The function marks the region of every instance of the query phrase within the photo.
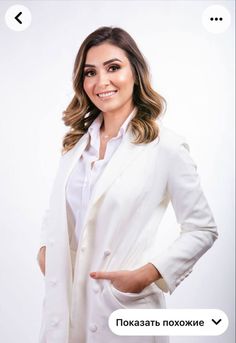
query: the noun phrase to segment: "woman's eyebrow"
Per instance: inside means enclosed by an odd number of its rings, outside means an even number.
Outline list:
[[[110,63],[116,61],[118,61],[123,62],[117,58],[114,58],[109,60],[104,62],[103,64],[104,66]],[[90,64],[86,64],[85,63],[84,68],[87,67],[95,67],[95,65]]]

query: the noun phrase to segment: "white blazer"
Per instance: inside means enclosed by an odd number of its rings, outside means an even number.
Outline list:
[[[39,343],[46,343],[154,343],[168,343],[168,337],[125,337],[113,335],[108,326],[108,316],[115,310],[121,308],[165,308],[165,301],[163,291],[172,293],[185,277],[188,276],[197,260],[210,248],[217,237],[216,225],[210,209],[201,188],[195,165],[189,154],[188,146],[184,139],[167,128],[158,120],[160,131],[159,137],[150,143],[137,145],[131,143],[133,137],[130,130],[127,131],[121,144],[112,157],[95,187],[84,222],[77,252],[74,247],[74,229],[71,215],[66,205],[65,189],[68,178],[77,161],[88,142],[89,136],[87,132],[71,150],[61,157],[58,170],[51,193],[50,204],[42,224],[42,234],[40,246],[46,245],[45,293]],[[92,271],[134,270],[149,262],[153,263],[164,278],[151,284],[139,293],[125,293],[116,289],[109,280],[94,280],[88,275]],[[172,204],[182,233],[166,251],[158,252],[158,227],[170,200]]]

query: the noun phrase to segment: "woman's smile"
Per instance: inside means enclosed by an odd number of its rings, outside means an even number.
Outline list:
[[[112,98],[116,95],[117,91],[109,91],[111,92],[106,92],[97,94],[97,95],[100,99],[102,101],[107,100]]]

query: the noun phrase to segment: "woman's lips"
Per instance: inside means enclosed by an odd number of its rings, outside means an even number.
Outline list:
[[[98,94],[96,95],[100,98],[99,99],[103,100],[112,98],[115,94],[116,96],[117,90],[115,91],[111,91]]]

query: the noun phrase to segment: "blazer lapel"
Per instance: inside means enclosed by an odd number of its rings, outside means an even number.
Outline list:
[[[123,140],[120,145],[112,156],[106,167],[99,178],[93,192],[91,196],[89,208],[95,205],[95,204],[112,184],[116,179],[122,172],[124,170],[129,167],[130,164],[142,153],[148,149],[155,144],[157,144],[158,139],[155,140],[148,144],[135,144],[131,143],[132,139],[134,138],[130,130],[127,130],[124,136]]]
[[[107,190],[121,173],[132,164],[135,159],[142,153],[147,152],[151,147],[159,142],[159,137],[150,143],[146,144],[135,144],[131,143],[134,137],[133,136],[131,130],[128,129],[125,134],[123,139],[121,143],[113,155],[102,173],[99,178],[95,186],[87,209],[84,223],[85,223],[89,214],[90,210]],[[67,157],[68,161],[68,165],[66,162],[66,175],[64,181],[64,190],[65,190],[68,179],[74,167],[87,145],[89,140],[89,133],[85,133],[80,140],[71,151],[70,150]]]
[[[87,133],[85,133],[81,138],[77,144],[75,146],[71,152],[73,154],[70,154],[70,150],[67,157],[68,159],[68,166],[66,163],[66,174],[64,182],[64,186],[65,188],[70,174],[78,161],[80,157],[87,145],[89,140],[89,134]]]

